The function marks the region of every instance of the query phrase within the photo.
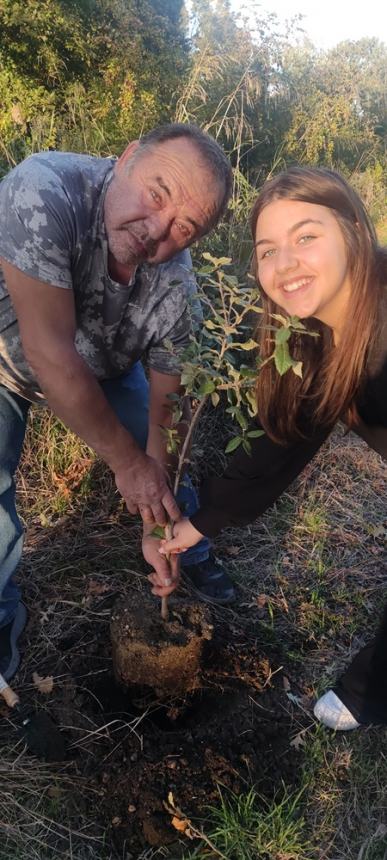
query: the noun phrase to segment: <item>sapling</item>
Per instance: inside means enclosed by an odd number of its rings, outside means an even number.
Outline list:
[[[203,317],[182,357],[181,395],[171,395],[171,426],[163,430],[167,438],[167,451],[177,459],[173,491],[176,495],[186,467],[189,463],[189,451],[195,428],[208,401],[217,409],[223,394],[227,402],[226,412],[232,416],[238,431],[227,444],[225,452],[229,453],[242,446],[247,453],[251,452],[251,439],[263,435],[264,430],[251,428],[248,421],[256,415],[256,401],[255,390],[257,374],[260,365],[256,355],[257,342],[251,337],[253,317],[262,313],[259,292],[252,279],[245,284],[240,284],[230,269],[232,259],[225,257],[217,258],[205,252],[205,265],[196,271],[197,281],[197,293],[193,301],[200,301]],[[277,371],[282,375],[290,369],[298,375],[302,376],[302,365],[291,358],[288,342],[293,331],[305,331],[303,324],[295,317],[288,318],[273,313],[273,325],[268,328],[273,331],[274,351],[269,360],[274,360]],[[165,527],[157,526],[152,533],[155,537],[172,538],[173,524],[171,520]],[[183,421],[183,401],[187,397],[194,401],[195,407],[188,421]],[[168,620],[168,605],[166,596],[162,599],[161,614],[164,620]],[[245,364],[240,357],[247,353],[254,358]],[[163,341],[173,351],[172,342]],[[174,563],[167,555],[168,564]],[[179,429],[184,426],[183,436]]]

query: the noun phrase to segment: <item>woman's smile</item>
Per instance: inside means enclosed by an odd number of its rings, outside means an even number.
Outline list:
[[[302,318],[316,317],[332,327],[335,332],[340,330],[351,292],[351,284],[345,244],[341,229],[333,212],[327,207],[301,201],[279,199],[271,202],[262,210],[257,220],[256,239],[257,270],[260,285],[269,298],[288,313]]]

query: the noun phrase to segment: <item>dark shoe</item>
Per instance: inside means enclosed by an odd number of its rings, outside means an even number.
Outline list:
[[[190,565],[182,565],[181,569],[183,581],[189,585],[199,598],[206,602],[223,605],[234,602],[235,598],[235,590],[232,582],[221,564],[211,552],[207,560],[199,563]]]
[[[0,672],[7,682],[13,677],[17,670],[21,659],[19,650],[17,644],[18,639],[26,625],[27,615],[26,607],[20,601],[14,619],[9,623],[0,629]]]

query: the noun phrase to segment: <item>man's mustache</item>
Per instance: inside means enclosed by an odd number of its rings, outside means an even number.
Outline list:
[[[131,228],[126,228],[129,232],[143,248],[145,255],[151,257],[156,253],[158,246],[158,242],[143,234],[137,232],[137,231],[130,227]]]

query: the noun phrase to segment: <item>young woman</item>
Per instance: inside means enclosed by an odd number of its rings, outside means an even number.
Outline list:
[[[273,324],[272,313],[293,315],[302,319],[307,329],[319,333],[318,339],[304,334],[292,334],[289,352],[303,364],[302,380],[290,370],[280,378],[271,360],[264,365],[257,380],[257,416],[265,435],[252,440],[252,456],[239,449],[222,477],[206,480],[201,491],[201,507],[196,514],[175,524],[173,537],[160,551],[181,551],[199,541],[203,535],[214,537],[224,527],[251,522],[277,499],[318,450],[340,417],[387,459],[387,252],[378,246],[373,227],[359,197],[339,174],[325,169],[294,167],[266,182],[253,208],[251,224],[254,242],[254,266],[265,314],[259,332],[261,358],[269,358],[273,349],[273,334],[268,332],[267,323]],[[376,640],[360,652],[335,687],[320,698],[315,707],[315,717],[334,729],[354,729],[360,724],[387,723],[387,608]]]

